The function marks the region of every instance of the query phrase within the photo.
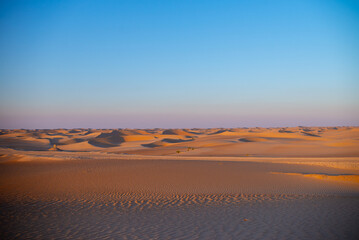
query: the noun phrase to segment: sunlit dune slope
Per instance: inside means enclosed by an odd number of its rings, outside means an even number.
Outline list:
[[[92,151],[111,152],[141,155],[151,155],[206,156],[271,157],[359,157],[359,127],[294,127],[292,128],[253,128],[213,129],[78,129],[10,130],[2,130],[0,136],[0,148],[6,148],[29,151],[29,150],[44,151],[51,149],[55,143],[63,151]]]

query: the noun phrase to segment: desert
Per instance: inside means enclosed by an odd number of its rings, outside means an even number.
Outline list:
[[[358,239],[357,223],[359,219],[359,127],[292,127],[288,128],[232,128],[210,129],[76,129],[0,130],[0,214],[2,239]]]
[[[267,0],[240,1],[234,0],[208,1],[150,0],[60,0],[43,0],[31,1],[13,0],[0,3],[0,240],[47,239],[192,240],[290,240],[294,239],[327,240],[355,240],[359,239],[359,24],[359,1],[345,0],[303,0],[299,1]]]

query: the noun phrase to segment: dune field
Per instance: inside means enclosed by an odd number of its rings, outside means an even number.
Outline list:
[[[78,129],[0,130],[0,239],[359,239],[359,231],[357,227],[359,220],[359,127],[294,127],[288,128],[178,129]]]

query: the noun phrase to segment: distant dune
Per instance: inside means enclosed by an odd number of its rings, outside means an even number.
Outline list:
[[[359,127],[295,127],[291,128],[176,129],[86,129],[0,130],[0,239],[204,239],[359,239],[357,227],[359,207]]]
[[[111,130],[87,129],[78,129],[68,130],[64,129],[52,130],[2,130],[0,137],[0,148],[28,151],[33,150],[37,151],[50,150],[55,143],[61,149],[81,152],[88,151],[112,152],[141,155],[178,156],[217,156],[244,157],[248,156],[257,157],[359,157],[359,127],[294,127],[292,128],[244,128],[222,129],[118,129]],[[188,148],[194,149],[188,152]]]
[[[179,129],[167,129],[169,130],[165,130],[161,133],[164,135],[191,135],[191,133],[185,130]]]

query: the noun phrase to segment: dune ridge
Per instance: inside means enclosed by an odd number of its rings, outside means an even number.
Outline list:
[[[112,152],[140,155],[149,155],[164,156],[179,155],[194,156],[243,157],[247,156],[256,157],[359,157],[359,127],[296,127],[294,128],[251,128],[215,129],[100,129],[84,129],[16,130],[1,130],[0,141],[0,148],[7,148],[26,151],[33,150],[50,150],[55,143],[63,151],[89,151]],[[187,151],[188,147],[195,150]]]
[[[0,239],[9,239],[208,239],[290,239],[294,238],[303,239],[359,239],[359,233],[356,224],[359,220],[359,127],[297,127],[288,128],[148,129],[78,129],[0,130],[0,223]]]

